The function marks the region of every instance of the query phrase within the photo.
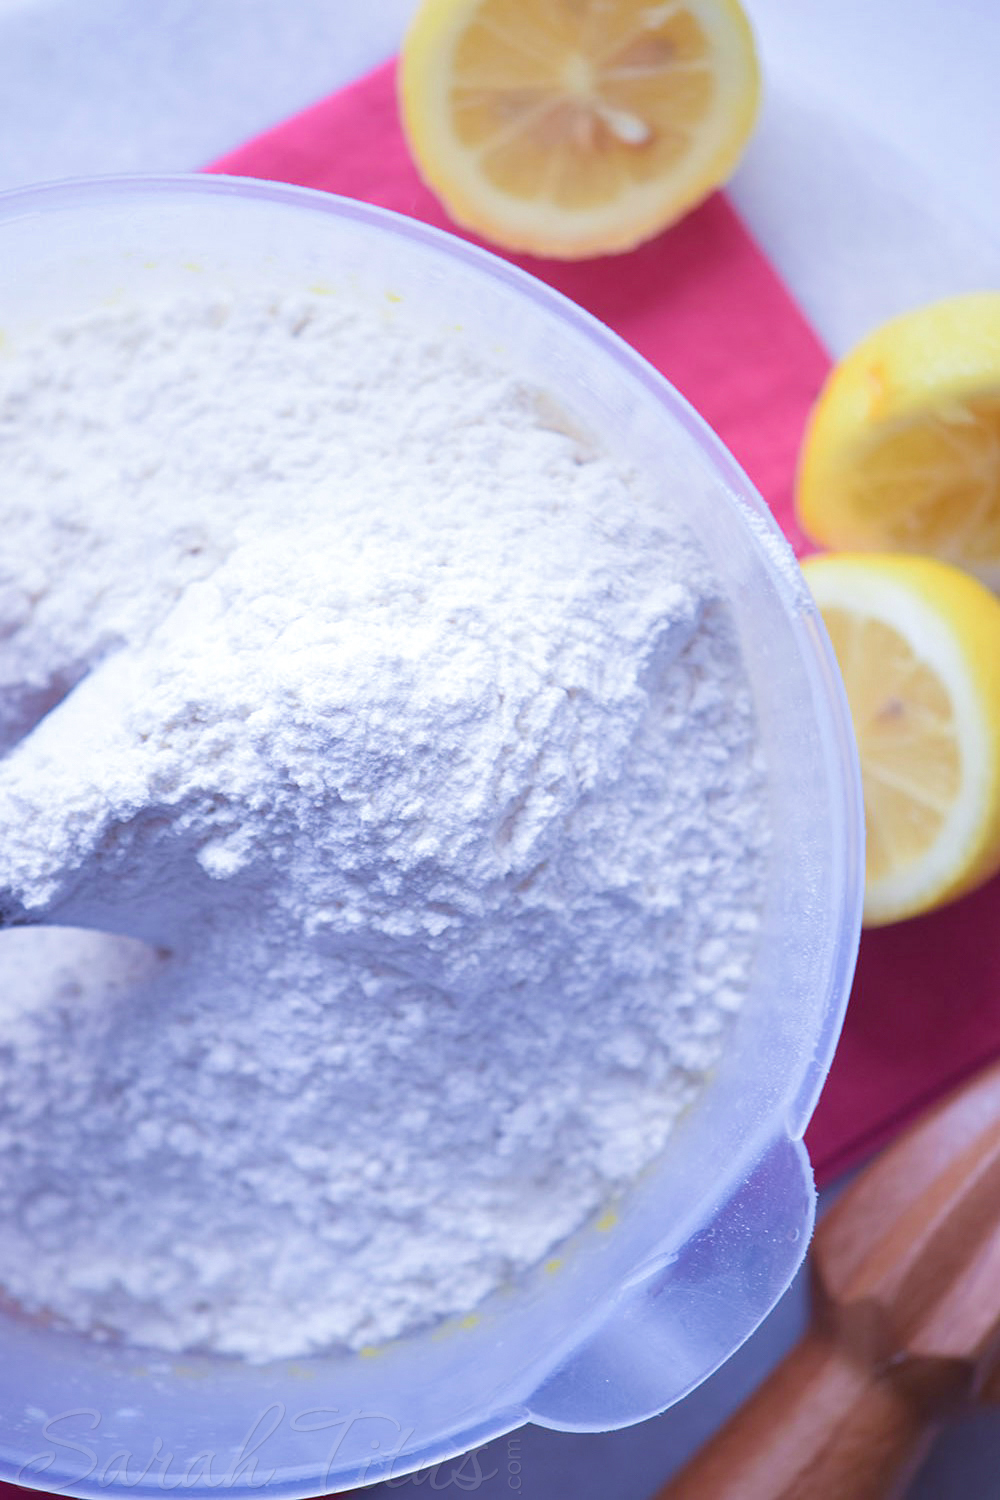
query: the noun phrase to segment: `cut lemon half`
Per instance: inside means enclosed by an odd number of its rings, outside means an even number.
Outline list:
[[[867,841],[864,920],[867,925],[882,925],[928,910],[971,890],[1000,867],[1000,602],[981,584],[961,570],[935,560],[903,556],[831,554],[809,559],[802,566],[830,637],[846,687],[861,762]]]
[[[730,175],[751,131],[758,103],[759,77],[752,33],[738,0],[424,0],[410,25],[400,57],[399,84],[403,126],[418,169],[457,222],[508,248],[569,260],[630,249],[680,216]]]
[[[796,502],[803,529],[820,544],[844,549],[910,551],[935,556],[961,565],[995,588],[1000,588],[1000,291],[950,299],[915,310],[885,324],[862,341],[833,371],[810,418],[800,460]]]

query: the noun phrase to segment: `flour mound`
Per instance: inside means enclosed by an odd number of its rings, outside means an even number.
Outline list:
[[[768,837],[752,703],[727,603],[670,495],[654,494],[559,420],[547,395],[449,344],[332,300],[274,303],[254,299],[117,310],[47,331],[0,363],[0,404],[7,484],[0,582],[0,813],[0,885],[31,903],[92,901],[95,923],[144,942],[66,931],[2,935],[0,995],[0,1287],[21,1306],[74,1328],[171,1350],[213,1350],[259,1360],[379,1342],[470,1307],[542,1259],[654,1159],[717,1056],[752,963]]]

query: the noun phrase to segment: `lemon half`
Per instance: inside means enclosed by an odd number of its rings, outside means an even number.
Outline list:
[[[417,167],[457,222],[508,248],[567,259],[628,250],[675,220],[729,176],[750,133],[758,107],[759,77],[752,33],[738,0],[424,0],[410,25],[401,54],[399,81],[402,121]]]
[[[971,890],[1000,867],[1000,602],[981,584],[961,570],[935,560],[903,556],[832,554],[808,559],[802,567],[826,626],[843,676],[861,760],[867,841],[864,923],[877,926],[926,911]]]
[[[1000,588],[1000,292],[984,292],[938,302],[893,319],[863,340],[832,372],[811,417],[802,450],[797,489],[797,508],[804,531],[822,545],[851,550],[909,551],[936,556],[967,568],[993,587]]]

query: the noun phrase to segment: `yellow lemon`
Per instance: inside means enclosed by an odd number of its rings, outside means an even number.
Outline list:
[[[903,551],[929,554],[965,567],[995,588],[1000,588],[1000,292],[983,292],[931,304],[890,321],[867,337],[836,366],[822,391],[807,428],[800,463],[796,503],[803,529],[820,544],[844,549]]]
[[[974,888],[1000,867],[1000,602],[980,583],[961,570],[933,559],[871,554],[829,554],[808,559],[802,567],[829,633],[845,685],[860,755],[865,805],[867,845],[864,920],[869,926],[889,923],[938,906]]]
[[[730,175],[751,131],[758,103],[759,77],[752,34],[738,0],[423,0],[405,37],[399,71],[401,115],[417,168],[457,222],[508,248],[569,260],[630,249],[680,216]]]

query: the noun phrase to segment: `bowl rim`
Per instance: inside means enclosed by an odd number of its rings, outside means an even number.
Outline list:
[[[840,894],[838,907],[828,913],[829,943],[819,1033],[809,1056],[802,1059],[799,1075],[788,1082],[785,1119],[766,1122],[748,1138],[733,1171],[760,1157],[778,1133],[796,1142],[803,1133],[832,1061],[848,1000],[860,930],[864,882],[864,817],[859,764],[847,701],[830,642],[783,533],[759,493],[718,436],[672,383],[620,336],[570,298],[528,272],[475,243],[391,210],[308,187],[214,173],[165,173],[90,177],[31,185],[0,192],[0,228],[31,216],[124,203],[133,198],[205,197],[270,203],[282,209],[326,215],[400,238],[464,265],[530,302],[580,336],[623,375],[626,384],[637,385],[678,423],[708,462],[751,535],[756,554],[779,595],[809,682],[826,782],[830,792],[832,889]],[[495,1433],[518,1424],[510,1421]]]

